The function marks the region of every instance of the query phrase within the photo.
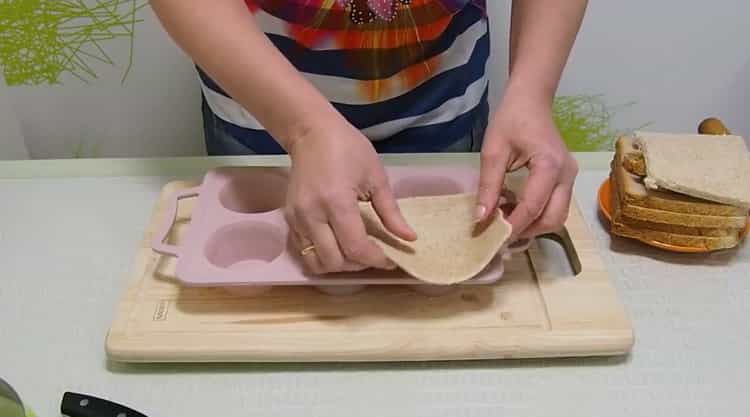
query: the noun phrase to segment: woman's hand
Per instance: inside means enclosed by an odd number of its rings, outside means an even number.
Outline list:
[[[513,171],[525,166],[529,169],[529,175],[517,205],[509,216],[514,238],[528,238],[560,229],[567,218],[573,186],[578,169],[576,162],[566,149],[552,118],[552,100],[557,89],[562,72],[581,24],[588,0],[520,0],[512,2],[511,19],[509,77],[502,103],[488,126],[482,151],[480,184],[477,217],[482,220],[495,211],[506,171]]]
[[[292,231],[292,241],[300,252],[307,268],[314,274],[361,270],[369,267],[391,269],[395,266],[387,259],[381,249],[368,238],[359,208],[359,201],[370,201],[383,223],[390,232],[405,240],[414,240],[416,236],[401,214],[391,190],[382,164],[369,140],[344,120],[337,119],[332,123],[326,123],[327,129],[311,130],[290,144],[289,153],[292,160],[291,177],[287,198],[285,217]]]
[[[567,219],[573,186],[578,170],[576,161],[567,150],[553,121],[551,107],[548,102],[510,94],[506,96],[488,126],[481,155],[481,168],[477,217],[479,221],[485,219],[497,205],[506,173],[527,167],[529,175],[517,204],[508,218],[513,227],[513,238],[532,238],[538,235],[559,230]]]

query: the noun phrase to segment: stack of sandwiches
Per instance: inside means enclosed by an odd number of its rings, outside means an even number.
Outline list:
[[[743,239],[750,209],[750,157],[743,138],[735,135],[679,134],[637,132],[633,135],[619,137],[616,142],[616,152],[611,164],[610,180],[611,188],[611,232],[622,237],[705,251],[713,251],[736,247]]]

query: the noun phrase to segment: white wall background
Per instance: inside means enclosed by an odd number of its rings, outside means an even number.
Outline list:
[[[627,2],[611,1],[591,1],[585,22],[562,81],[559,94],[602,94],[610,105],[636,102],[615,114],[614,128],[628,129],[650,122],[649,129],[694,132],[700,120],[709,116],[719,116],[734,133],[750,137],[750,52],[746,42],[750,37],[750,3],[739,0],[695,1],[666,1],[632,0]],[[136,29],[134,66],[124,85],[120,83],[127,54],[127,42],[107,44],[119,65],[114,68],[104,65],[96,67],[99,78],[86,84],[72,77],[65,78],[63,85],[9,88],[4,92],[15,110],[30,154],[33,158],[102,157],[132,157],[200,154],[204,152],[198,87],[192,65],[165,34],[147,7],[139,15],[146,20]],[[507,28],[510,1],[486,0],[490,3],[494,46],[491,69],[495,103],[507,70]]]
[[[750,36],[750,2],[739,0],[718,0],[710,2],[695,0],[669,0],[663,1],[632,0],[628,1],[591,1],[588,14],[565,74],[560,90],[560,94],[603,93],[614,104],[636,100],[637,104],[617,117],[617,123],[623,126],[638,126],[645,122],[653,122],[649,129],[672,131],[695,131],[700,120],[711,115],[720,117],[732,132],[750,138],[750,50],[748,43]]]
[[[8,95],[7,88],[5,85],[2,74],[0,72],[0,129],[0,160],[9,160],[28,159],[28,154],[20,129],[15,112],[12,107]]]

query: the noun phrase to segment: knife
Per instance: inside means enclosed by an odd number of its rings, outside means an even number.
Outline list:
[[[144,414],[117,403],[85,394],[65,392],[61,404],[61,412],[64,416],[73,417],[146,417]]]

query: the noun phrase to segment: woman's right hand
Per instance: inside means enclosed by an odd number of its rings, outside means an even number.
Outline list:
[[[395,266],[385,256],[381,249],[369,239],[359,209],[359,201],[370,201],[384,226],[393,234],[407,241],[416,240],[416,235],[401,214],[387,179],[382,163],[369,140],[346,121],[338,119],[336,123],[329,123],[326,129],[310,130],[290,144],[288,151],[292,161],[290,184],[288,189],[285,216],[291,230],[292,240],[311,273],[318,274],[361,270],[370,267],[392,270]]]

